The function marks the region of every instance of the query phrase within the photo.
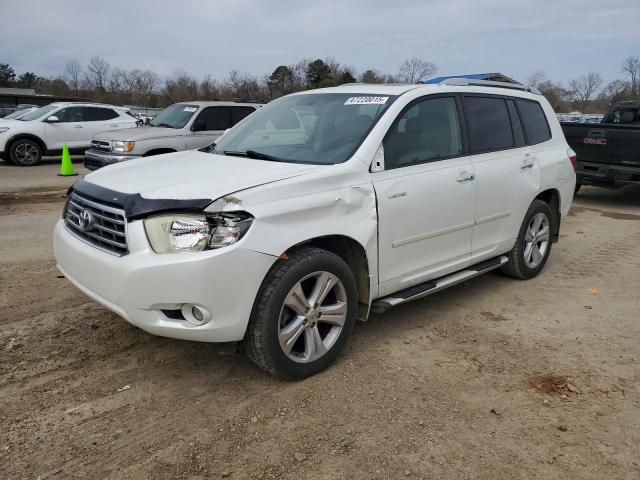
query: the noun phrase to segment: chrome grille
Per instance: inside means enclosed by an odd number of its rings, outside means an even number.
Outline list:
[[[85,198],[76,193],[72,192],[67,202],[64,213],[64,223],[75,236],[97,248],[111,254],[122,256],[128,253],[126,234],[126,218],[124,210],[105,205]]]
[[[94,149],[102,151],[110,152],[111,150],[111,145],[109,141],[92,140],[91,143],[91,147]]]

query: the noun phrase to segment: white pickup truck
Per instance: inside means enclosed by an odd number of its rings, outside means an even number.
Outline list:
[[[260,104],[208,101],[192,101],[173,104],[165,109],[147,125],[113,132],[106,132],[91,139],[91,148],[85,152],[85,166],[92,171],[104,166],[136,158],[201,148],[211,144],[227,130],[252,113],[261,106]]]
[[[93,172],[74,184],[53,238],[59,270],[86,294],[139,328],[158,335],[209,342],[241,341],[249,357],[265,370],[287,379],[303,378],[326,368],[344,348],[356,320],[366,320],[370,311],[378,312],[431,294],[497,268],[517,279],[531,279],[541,272],[558,237],[561,220],[569,211],[575,189],[574,154],[567,144],[554,111],[541,94],[513,84],[453,79],[434,85],[353,85],[303,92],[283,97],[258,110],[206,149],[137,160]],[[523,294],[533,287],[522,284]]]

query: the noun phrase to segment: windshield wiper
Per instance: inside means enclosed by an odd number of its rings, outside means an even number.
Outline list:
[[[157,124],[152,124],[157,127],[161,127],[176,128],[171,125],[166,123],[161,123]]]
[[[253,150],[248,150],[246,151],[224,151],[224,154],[230,156],[239,156],[256,159],[279,162],[289,162],[285,159],[284,159]]]

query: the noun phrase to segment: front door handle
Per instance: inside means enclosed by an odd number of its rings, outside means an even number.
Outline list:
[[[75,128],[77,129],[84,128],[80,125],[76,125],[72,128]]]
[[[475,179],[475,175],[473,173],[469,173],[464,171],[459,173],[457,180],[457,182],[461,182],[460,183],[472,181]]]

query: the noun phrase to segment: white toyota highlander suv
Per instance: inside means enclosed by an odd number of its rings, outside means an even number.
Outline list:
[[[109,166],[74,183],[53,238],[59,270],[84,293],[136,326],[156,335],[208,342],[241,341],[249,357],[262,368],[285,379],[303,378],[325,369],[343,350],[356,320],[424,296],[497,268],[514,278],[529,279],[540,273],[559,234],[560,221],[569,211],[575,186],[574,153],[569,149],[552,108],[539,93],[519,86],[452,78],[436,85],[351,85],[303,92],[280,98],[250,115],[209,147]]]
[[[0,122],[0,157],[20,166],[31,166],[39,164],[43,155],[61,155],[62,145],[66,143],[71,153],[82,153],[89,147],[91,138],[101,132],[126,128],[135,127],[137,120],[126,108],[104,104],[72,102],[57,102],[39,108],[17,119]]]

